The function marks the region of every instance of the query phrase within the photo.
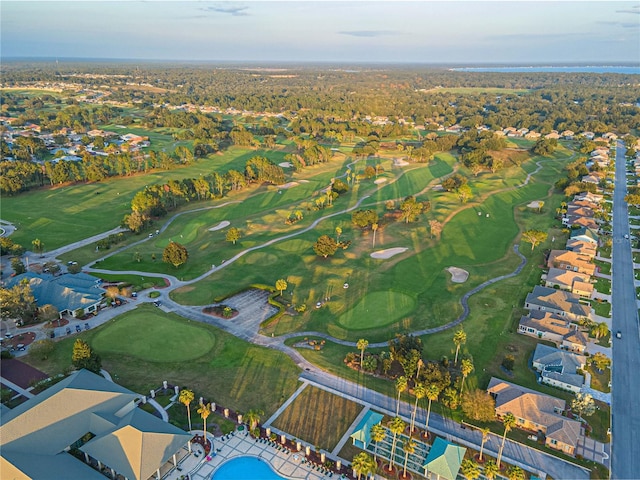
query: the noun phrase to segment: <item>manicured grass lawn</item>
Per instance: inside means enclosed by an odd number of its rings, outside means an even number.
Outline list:
[[[611,304],[607,302],[600,302],[595,300],[591,300],[590,302],[596,314],[605,317],[610,317],[611,309]]]
[[[600,260],[594,259],[594,262],[598,269],[602,274],[610,275],[611,271],[611,263],[609,262],[605,262]]]
[[[320,448],[331,451],[359,414],[363,406],[313,386],[307,386],[299,396],[282,413],[273,423],[275,427],[293,436]]]
[[[611,280],[606,279],[602,278],[596,278],[595,289],[600,293],[606,294],[610,294],[611,292]]]
[[[89,274],[109,282],[120,282],[132,285],[135,291],[156,287],[161,288],[166,287],[166,281],[162,278],[148,276],[144,277],[135,275],[91,273]]]
[[[117,382],[134,391],[144,393],[161,385],[163,380],[193,390],[196,394],[231,409],[245,412],[251,409],[263,409],[267,418],[296,390],[299,370],[288,356],[276,351],[250,344],[211,326],[187,320],[171,313],[166,313],[149,304],[145,304],[110,321],[100,327],[76,335],[89,343],[103,359],[103,368],[109,371]],[[164,327],[165,336],[169,339],[199,333],[204,340],[194,340],[202,352],[207,344],[212,346],[199,357],[184,361],[178,359],[191,357],[192,346],[170,346],[164,350],[156,352],[146,350],[141,337],[156,337],[149,329],[138,328],[135,319],[148,317]],[[46,362],[27,356],[24,360],[51,375],[63,372],[70,366],[75,336],[56,341],[56,349]],[[121,322],[131,327],[127,330],[120,326]],[[136,337],[136,342],[130,345],[129,340]],[[130,348],[135,354],[126,351],[126,347]],[[120,335],[111,334],[111,328]]]
[[[215,338],[212,332],[193,323],[185,326],[182,322],[158,313],[158,309],[151,312],[146,308],[142,310],[135,310],[107,329],[103,329],[95,335],[92,342],[93,348],[102,353],[126,355],[150,362],[186,362],[202,356],[211,351],[215,344]]]
[[[611,379],[611,369],[607,368],[601,372],[599,372],[591,366],[587,366],[586,369],[591,375],[591,387],[597,390],[601,391],[605,393],[609,393],[610,391],[609,383]]]
[[[337,323],[346,328],[351,330],[355,330],[375,328],[385,326],[398,320],[413,311],[415,307],[415,300],[410,296],[402,293],[391,291],[380,291],[378,292],[372,292],[366,295],[351,309],[343,314],[338,318]],[[380,315],[379,312],[393,312],[393,315]]]

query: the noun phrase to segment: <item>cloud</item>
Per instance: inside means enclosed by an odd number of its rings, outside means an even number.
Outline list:
[[[484,40],[496,41],[494,40],[503,41],[515,41],[519,40],[528,41],[546,41],[550,40],[555,41],[572,38],[585,36],[587,34],[580,32],[566,32],[564,33],[522,33],[514,34],[494,35],[486,36]]]
[[[232,6],[212,5],[214,6],[209,6],[199,9],[206,12],[210,12],[228,14],[232,16],[248,16],[249,14],[247,11],[249,7],[245,6]]]
[[[640,5],[635,5],[630,7],[632,8],[629,10],[616,10],[616,13],[623,13],[640,14]]]
[[[364,37],[369,38],[373,37],[390,36],[397,35],[400,33],[395,31],[381,30],[359,30],[357,31],[342,31],[338,32],[339,34],[357,37]]]
[[[630,28],[635,29],[640,28],[640,23],[636,22],[630,22],[610,21],[598,21],[597,24],[601,25],[616,26],[620,26],[624,28]]]

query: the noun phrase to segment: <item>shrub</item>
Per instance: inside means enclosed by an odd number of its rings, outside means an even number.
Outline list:
[[[507,370],[512,371],[514,367],[515,363],[515,359],[513,355],[506,355],[503,360],[502,362],[502,366]]]

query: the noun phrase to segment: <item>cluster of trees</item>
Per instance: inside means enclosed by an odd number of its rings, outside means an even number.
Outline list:
[[[208,175],[196,178],[188,178],[180,180],[171,180],[165,184],[149,186],[135,194],[131,202],[131,213],[126,215],[123,220],[123,225],[134,232],[139,232],[149,225],[153,217],[163,217],[170,211],[192,200],[202,200],[214,197],[221,197],[230,191],[244,188],[251,183],[258,182],[281,183],[285,180],[282,168],[263,157],[256,156],[247,161],[244,173],[232,169],[223,174],[214,171]]]
[[[498,151],[506,148],[506,138],[495,135],[492,131],[485,131],[479,132],[475,130],[469,130],[461,135],[457,140],[456,145],[459,151],[461,161],[476,176],[483,170],[490,170],[494,173],[504,166],[501,158],[491,154],[492,151]]]
[[[11,319],[16,321],[19,326],[33,322],[37,311],[37,305],[32,291],[28,281],[26,279],[10,288],[0,288],[0,316],[4,319]]]
[[[553,139],[539,138],[536,142],[531,148],[532,153],[543,156],[551,156],[557,148],[558,144],[558,139]]]
[[[472,196],[472,192],[471,188],[468,184],[468,179],[460,174],[456,173],[443,180],[442,184],[442,188],[447,191],[456,193],[462,203],[466,203]]]
[[[89,344],[78,337],[74,343],[72,355],[72,365],[77,369],[86,369],[96,374],[100,374],[101,366],[101,357],[91,348]]]

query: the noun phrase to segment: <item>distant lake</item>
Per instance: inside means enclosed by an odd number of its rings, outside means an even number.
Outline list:
[[[640,74],[640,66],[551,66],[521,66],[517,67],[474,67],[452,68],[453,71],[480,72],[538,72],[561,73],[607,73],[630,74]]]

